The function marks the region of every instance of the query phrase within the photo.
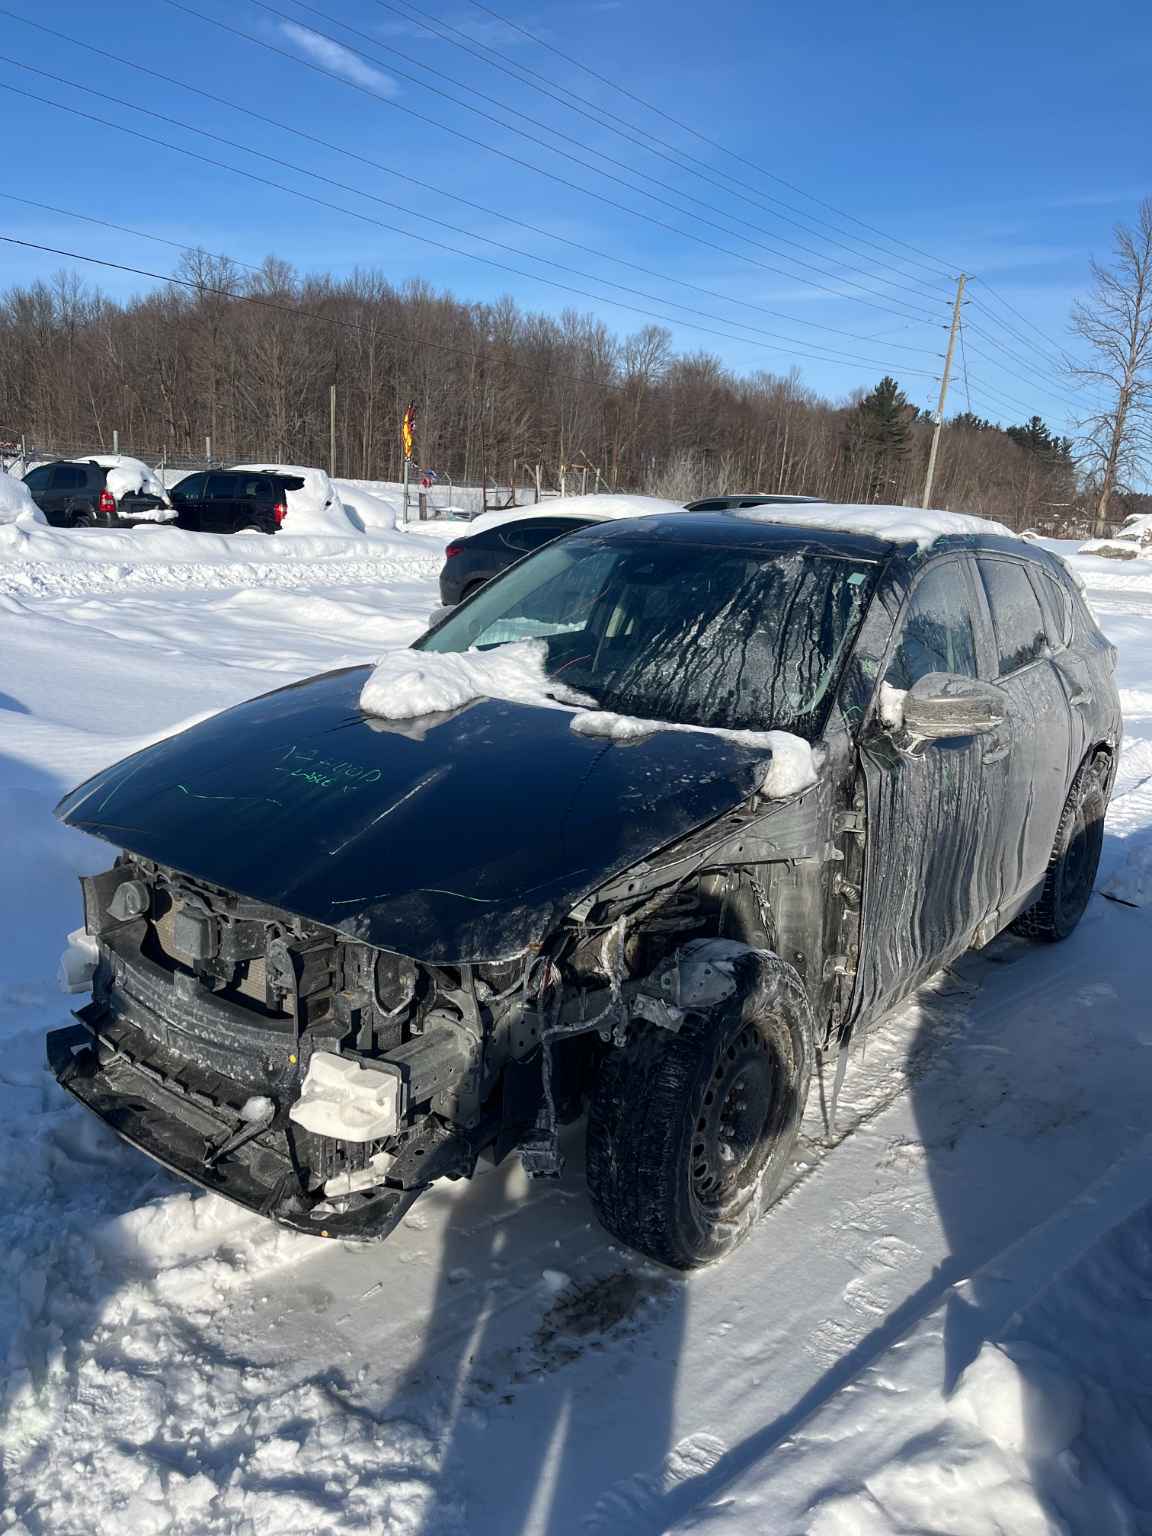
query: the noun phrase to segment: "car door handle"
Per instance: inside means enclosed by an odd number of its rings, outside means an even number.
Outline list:
[[[1091,693],[1083,690],[1072,695],[1069,700],[1070,705],[1078,708],[1082,708],[1088,705],[1092,699]]]
[[[1007,757],[1011,748],[1011,738],[1004,738],[987,744],[982,760],[985,765],[1000,761]]]

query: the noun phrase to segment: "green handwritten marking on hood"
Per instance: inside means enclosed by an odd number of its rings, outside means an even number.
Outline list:
[[[722,738],[697,733],[660,733],[626,746],[575,734],[566,711],[485,699],[448,715],[398,723],[366,718],[356,704],[368,667],[330,673],[254,699],[150,747],[99,774],[65,797],[57,812],[67,823],[184,873],[418,958],[443,962],[508,957],[541,940],[569,906],[609,877],[738,804],[751,792],[767,755]]]

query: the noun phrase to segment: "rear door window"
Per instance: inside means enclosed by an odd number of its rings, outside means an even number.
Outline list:
[[[1043,656],[1048,644],[1044,615],[1025,566],[1021,563],[1004,559],[980,558],[978,564],[989,604],[996,639],[1000,677],[1007,676]]]
[[[80,465],[59,465],[52,468],[51,488],[55,491],[69,491],[83,488],[87,482],[86,470]]]
[[[50,467],[42,466],[26,474],[23,481],[30,493],[34,495],[48,488],[51,472]]]
[[[1058,578],[1036,566],[1028,566],[1029,575],[1044,612],[1049,640],[1052,650],[1059,650],[1071,643],[1073,631],[1072,605],[1070,595]]]
[[[217,500],[233,500],[237,494],[236,477],[229,474],[210,474],[207,481],[206,499],[210,501]]]
[[[546,523],[514,524],[502,531],[502,541],[508,547],[521,552],[529,552],[537,549],[566,533],[575,531],[579,527],[588,526],[583,521],[554,521]]]
[[[895,688],[908,689],[923,677],[935,672],[976,678],[978,674],[976,631],[972,612],[967,562],[952,560],[929,569],[915,586],[902,620],[897,643],[886,673],[886,681]]]
[[[272,480],[266,477],[242,477],[238,481],[234,494],[244,499],[263,500],[274,500],[274,488]]]

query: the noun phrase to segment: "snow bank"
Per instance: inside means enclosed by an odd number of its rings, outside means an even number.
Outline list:
[[[549,707],[562,703],[585,705],[591,701],[554,681],[545,672],[546,643],[533,640],[503,645],[488,651],[452,652],[405,651],[389,653],[379,661],[363,687],[359,703],[365,713],[389,719],[405,719],[450,711],[484,697]]]
[[[1116,559],[1152,558],[1152,514],[1137,514],[1128,518],[1114,537],[1087,541],[1079,547],[1078,553]]]
[[[602,493],[546,500],[540,504],[513,509],[489,512],[473,519],[469,526],[469,532],[479,532],[514,521],[541,516],[572,516],[617,519],[656,515],[680,514],[684,511],[683,503],[648,496]]]
[[[1015,537],[1009,528],[992,520],[964,514],[899,506],[845,505],[835,504],[805,505],[770,504],[737,510],[733,515],[749,520],[874,536],[895,543],[914,543],[923,551],[939,539],[951,535],[973,535]]]
[[[346,480],[338,480],[332,482],[350,526],[358,531],[390,531],[395,529],[399,507],[396,501]]]
[[[47,524],[43,513],[36,505],[23,482],[11,476],[0,468],[0,525],[15,525],[22,528],[29,528],[36,524]]]
[[[619,741],[634,741],[661,731],[676,731],[719,736],[749,748],[769,750],[772,755],[759,786],[759,792],[770,799],[786,798],[816,783],[817,773],[813,750],[808,742],[788,732],[777,730],[761,732],[702,727],[627,716],[605,711],[578,712],[572,719],[571,727],[577,734]]]

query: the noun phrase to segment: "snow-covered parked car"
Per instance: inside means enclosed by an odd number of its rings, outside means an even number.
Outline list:
[[[107,455],[78,460],[61,460],[37,466],[24,476],[24,484],[51,524],[62,527],[129,526],[137,524],[171,522],[177,517],[162,482],[151,468],[139,460],[121,455]]]
[[[58,1081],[130,1142],[190,1180],[302,1231],[341,1238],[382,1238],[433,1180],[471,1175],[479,1157],[518,1153],[535,1176],[560,1172],[559,1127],[587,1112],[587,1177],[599,1217],[614,1236],[669,1266],[693,1267],[721,1256],[745,1235],[790,1160],[817,1055],[828,1062],[940,967],[1010,924],[1035,939],[1060,940],[1078,923],[1091,894],[1121,730],[1111,648],[1059,558],[987,522],[945,514],[817,506],[602,522],[537,551],[463,602],[409,650],[278,689],[147,748],[76,788],[58,808],[64,821],[123,849],[108,872],[83,880],[86,931],[73,937],[72,976],[93,956],[92,999],[47,1045]]]

